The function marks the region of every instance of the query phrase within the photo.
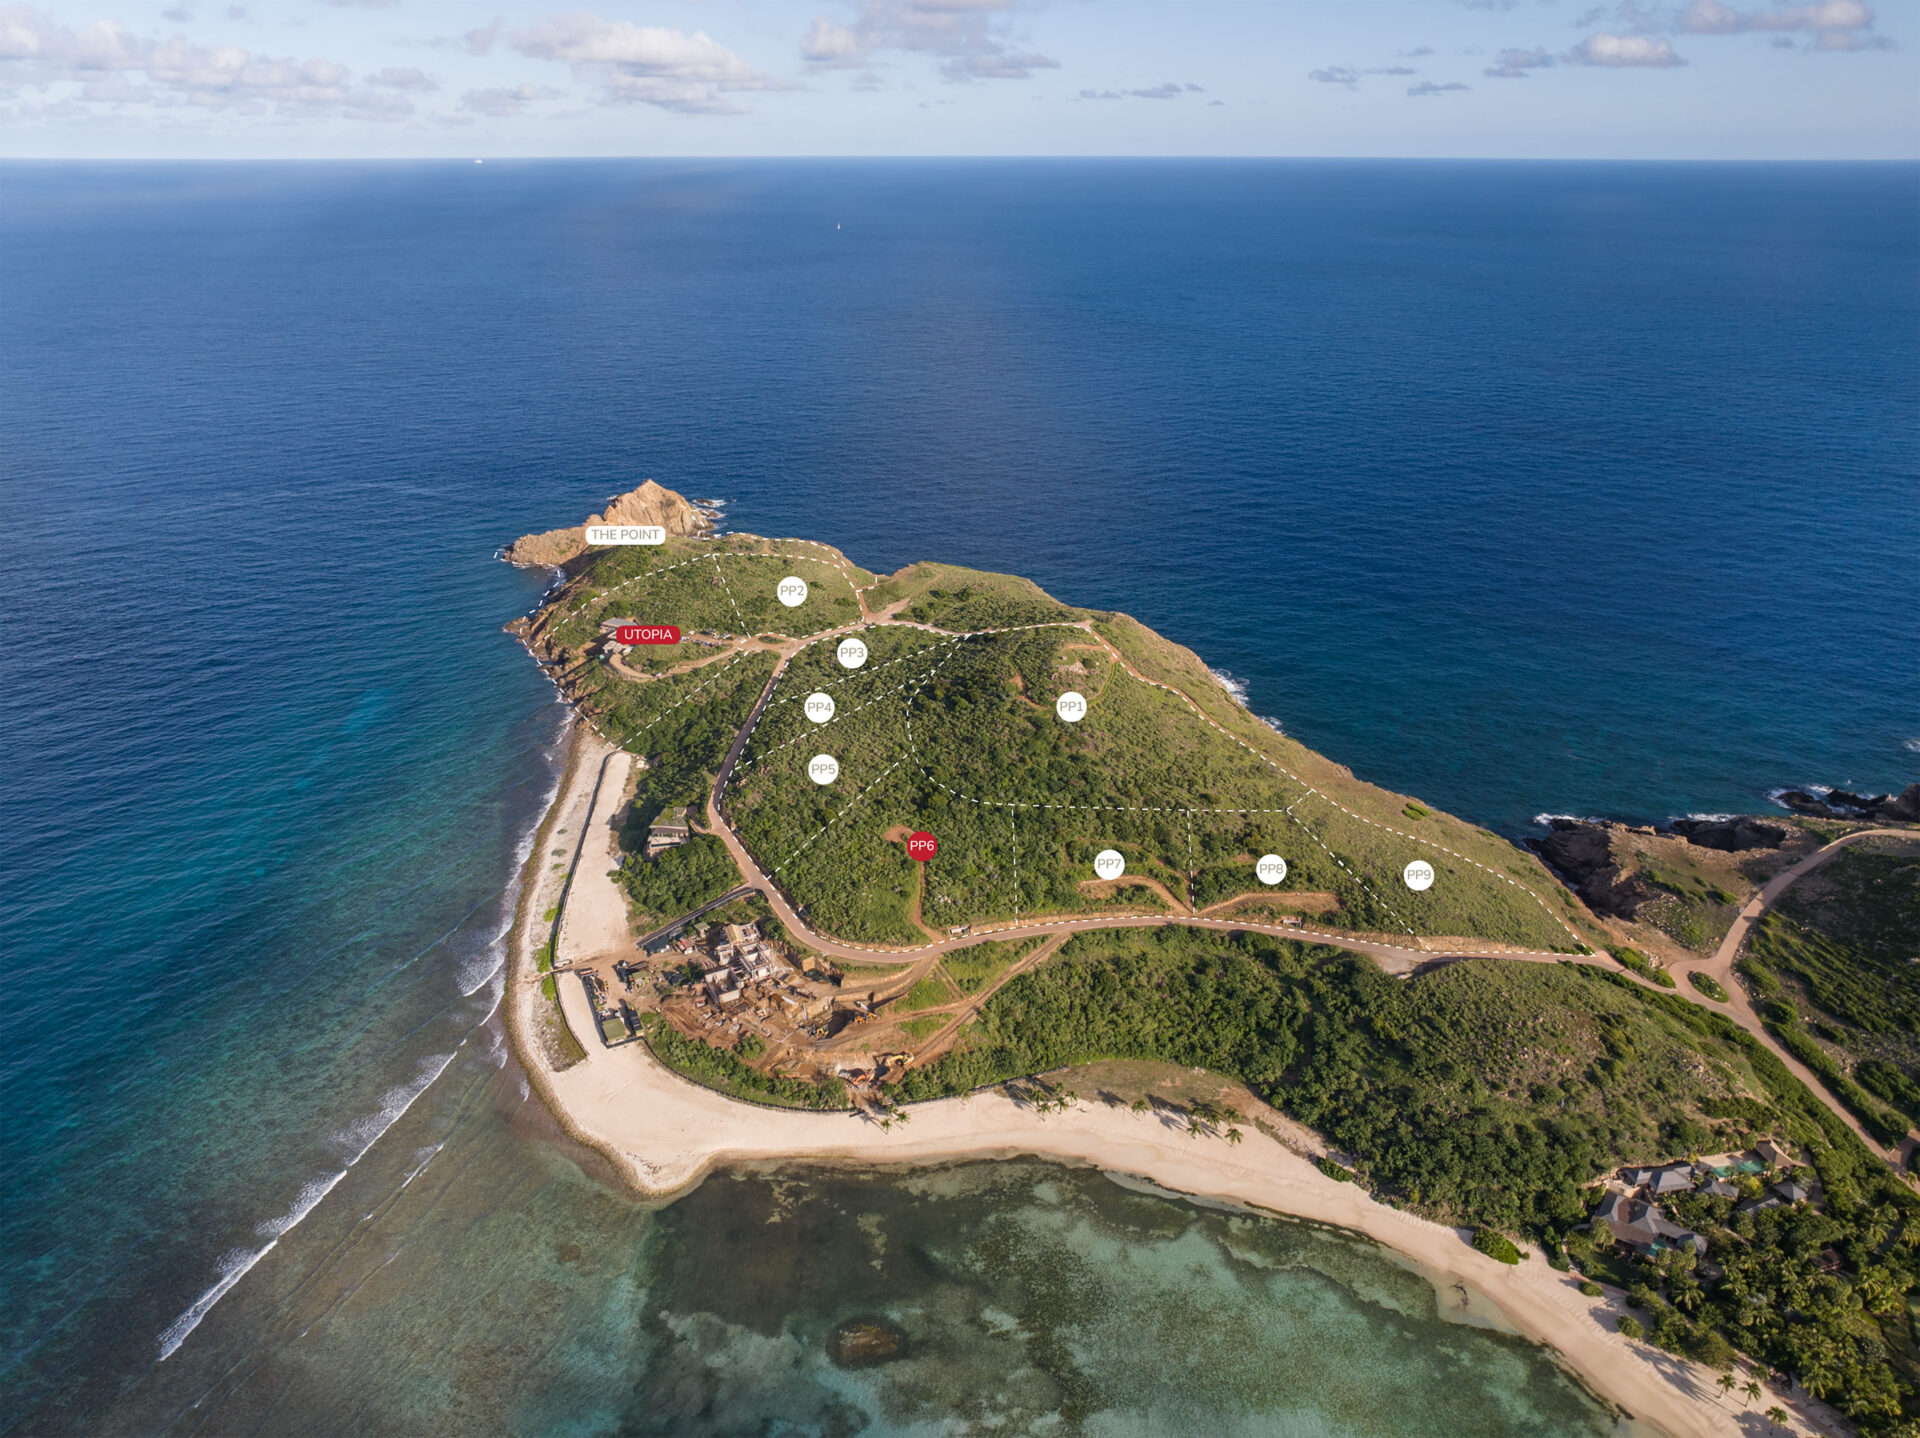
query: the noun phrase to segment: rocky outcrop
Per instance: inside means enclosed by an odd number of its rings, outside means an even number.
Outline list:
[[[1780,847],[1792,833],[1786,826],[1746,817],[1736,817],[1728,820],[1673,820],[1668,827],[1671,832],[1684,837],[1694,845],[1725,852],[1743,852],[1755,849]]]
[[[1898,794],[1867,796],[1837,789],[1828,792],[1823,796],[1796,790],[1783,791],[1776,801],[1794,812],[1814,817],[1906,823],[1920,822],[1920,783],[1914,783]]]
[[[1625,875],[1613,854],[1611,826],[1557,818],[1550,821],[1554,832],[1545,838],[1528,841],[1548,865],[1568,884],[1595,913],[1633,921],[1641,907],[1659,893],[1636,875]]]
[[[582,525],[522,537],[505,550],[504,559],[520,567],[557,568],[586,551],[585,529],[588,524],[659,525],[670,535],[697,535],[709,532],[712,526],[706,517],[681,495],[649,479],[636,489],[613,498],[603,513],[590,515]]]
[[[906,1357],[908,1348],[907,1335],[898,1325],[879,1319],[854,1319],[841,1324],[832,1333],[828,1346],[830,1360],[841,1368],[862,1368],[875,1366]]]
[[[1882,821],[1920,823],[1920,781],[1906,787],[1900,794],[1883,798],[1874,809],[1874,817]]]

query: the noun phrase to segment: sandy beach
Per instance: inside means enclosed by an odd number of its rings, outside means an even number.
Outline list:
[[[576,857],[560,928],[557,963],[632,946],[624,898],[608,876],[614,852],[610,818],[619,802],[631,759],[580,728],[565,779],[538,842],[514,937],[508,1009],[517,1049],[533,1083],[568,1133],[607,1156],[640,1196],[657,1201],[685,1192],[715,1169],[729,1164],[781,1162],[929,1165],[960,1160],[1032,1155],[1148,1180],[1160,1188],[1351,1229],[1412,1260],[1433,1277],[1443,1309],[1467,1316],[1493,1310],[1514,1330],[1551,1346],[1591,1390],[1642,1424],[1675,1438],[1764,1432],[1763,1409],[1782,1400],[1770,1390],[1757,1405],[1719,1392],[1714,1371],[1618,1336],[1619,1297],[1586,1298],[1570,1276],[1552,1270],[1537,1253],[1517,1266],[1502,1265],[1469,1247],[1468,1234],[1392,1209],[1351,1184],[1329,1178],[1304,1156],[1250,1125],[1237,1146],[1219,1137],[1193,1137],[1170,1117],[1092,1103],[1042,1115],[999,1090],[914,1106],[888,1130],[865,1116],[777,1110],[732,1100],[682,1078],[658,1063],[642,1043],[603,1048],[581,983],[562,973],[558,986],[567,1023],[590,1056],[558,1071],[538,1044],[527,1042],[545,1006],[529,956],[545,937],[542,916],[557,897],[562,876],[544,857],[561,846]],[[1828,1409],[1803,1399],[1792,1404],[1798,1431],[1845,1432]]]

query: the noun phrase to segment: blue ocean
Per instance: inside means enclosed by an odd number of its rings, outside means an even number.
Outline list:
[[[1030,575],[1065,601],[1127,611],[1197,651],[1282,729],[1370,778],[1518,838],[1547,812],[1636,818],[1765,810],[1781,787],[1899,788],[1920,768],[1920,166],[1111,161],[489,163],[0,166],[0,469],[7,547],[0,680],[0,922],[4,929],[0,1433],[862,1433],[1609,1434],[1615,1419],[1517,1336],[1456,1322],[1429,1286],[1357,1240],[1285,1222],[1233,1218],[1045,1164],[722,1176],[664,1210],[639,1207],[531,1101],[499,1029],[502,937],[532,829],[556,782],[565,712],[503,625],[535,604],[546,581],[495,559],[517,534],[570,523],[646,477],[725,505],[729,528],[826,539],[875,570],[926,557]],[[825,1363],[819,1335],[850,1314],[912,1313],[934,1356],[858,1374]]]

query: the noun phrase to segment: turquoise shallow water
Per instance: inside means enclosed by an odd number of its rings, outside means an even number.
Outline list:
[[[722,1421],[674,1394],[725,1391],[740,1426],[761,1392],[822,1432],[842,1400],[881,1425],[936,1421],[894,1391],[931,1364],[844,1383],[817,1366],[819,1326],[850,1300],[838,1281],[788,1282],[757,1256],[743,1312],[713,1308],[722,1259],[689,1273],[700,1225],[752,1207],[725,1185],[650,1217],[586,1174],[525,1101],[493,1017],[508,884],[551,782],[560,715],[550,688],[499,625],[535,602],[543,582],[489,558],[515,534],[572,520],[643,476],[729,500],[737,527],[828,538],[873,567],[931,555],[1034,575],[1067,600],[1128,609],[1247,681],[1252,705],[1360,772],[1516,833],[1540,810],[1652,816],[1757,807],[1781,783],[1893,788],[1916,773],[1920,590],[1895,557],[1920,549],[1914,414],[1920,413],[1920,190],[1912,166],[634,165],[0,167],[0,381],[7,402],[5,643],[0,645],[0,926],[3,930],[0,1427],[12,1432],[589,1431]],[[1245,1332],[1201,1325],[1205,1351],[1119,1364],[1096,1317],[1048,1351],[980,1327],[981,1305],[1087,1293],[1119,1314],[1182,1298],[1097,1192],[1067,1179],[1085,1246],[1031,1239],[1031,1291],[987,1267],[872,1270],[867,1232],[821,1219],[821,1260],[911,1317],[1006,1403],[1137,1425],[1151,1397],[1222,1424],[1369,1422],[1386,1425],[1411,1348],[1358,1281],[1311,1290],[1377,1358],[1332,1410],[1320,1370],[1268,1357],[1266,1387],[1239,1382]],[[1285,1305],[1191,1212],[1167,1210],[1196,1229],[1196,1285],[1278,1354]],[[1460,1369],[1450,1426],[1502,1434],[1545,1369],[1509,1351]],[[818,1213],[880,1211],[902,1236],[930,1222],[887,1182],[811,1179]],[[975,1246],[1054,1209],[1013,1189],[938,1211]],[[682,1362],[653,1298],[680,1282],[687,1331],[770,1364]]]

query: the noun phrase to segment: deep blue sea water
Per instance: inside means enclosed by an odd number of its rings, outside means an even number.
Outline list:
[[[550,788],[561,715],[546,682],[500,629],[542,586],[490,557],[519,532],[567,523],[644,477],[729,501],[733,527],[827,539],[875,569],[927,556],[1031,575],[1067,601],[1128,610],[1246,682],[1252,707],[1361,774],[1516,835],[1541,811],[1636,816],[1756,810],[1782,784],[1891,789],[1920,771],[1920,167],[1348,163],[763,163],[0,167],[0,474],[7,545],[0,668],[0,921],[4,926],[0,1431],[715,1431],[778,1413],[825,1432],[847,1404],[890,1432],[963,1411],[966,1397],[843,1389],[775,1351],[853,1300],[835,1280],[787,1278],[760,1315],[716,1313],[683,1257],[703,1221],[780,1197],[713,1185],[660,1216],[640,1211],[553,1136],[505,1056],[497,1020],[499,937],[521,846]],[[988,1252],[997,1225],[1071,1211],[1085,1232],[1040,1268],[1091,1264],[1119,1310],[1176,1296],[1194,1253],[1172,1246],[1161,1286],[1087,1255],[1145,1220],[1113,1199],[1030,1175],[1014,1195],[925,1195],[904,1179],[811,1179],[825,1249],[861,1263],[863,1205],[909,1233],[938,1219]],[[1439,1320],[1350,1265],[1279,1296],[1260,1288],[1235,1236],[1164,1202],[1155,1221],[1214,1255],[1219,1343],[1298,1344],[1276,1313],[1351,1311],[1387,1370]],[[1295,1389],[1158,1389],[1190,1421],[1286,1432],[1383,1431],[1389,1391],[1332,1398],[1306,1368]],[[1470,1353],[1492,1433],[1589,1423],[1519,1346]],[[973,1333],[990,1283],[927,1289],[924,1268],[877,1276],[869,1300]],[[1091,1360],[1077,1381],[1125,1428],[1153,1410],[1117,1365]],[[670,1397],[694,1355],[734,1405],[692,1417]],[[972,1356],[975,1395],[1019,1366],[989,1344]],[[1006,1403],[1058,1404],[1044,1384]]]

